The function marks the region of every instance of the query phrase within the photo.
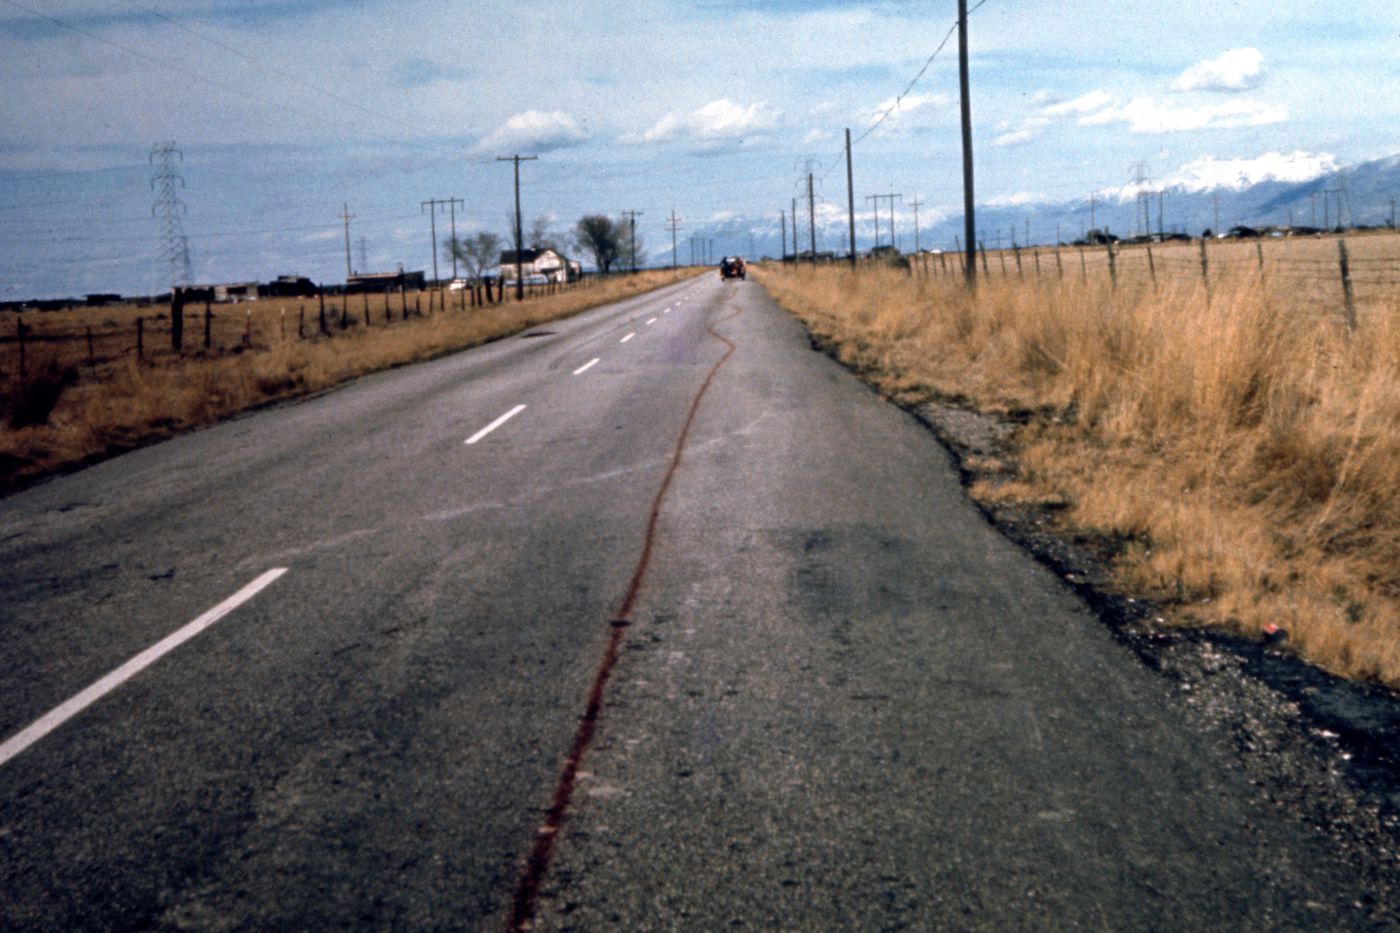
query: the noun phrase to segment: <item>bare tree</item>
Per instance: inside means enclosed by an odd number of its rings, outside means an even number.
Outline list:
[[[605,275],[619,256],[621,242],[618,226],[613,220],[605,215],[587,215],[577,222],[574,233],[580,249],[590,254],[593,258],[596,269]]]
[[[501,251],[501,238],[495,233],[483,231],[472,236],[449,239],[447,246],[447,256],[464,264],[470,277],[479,281],[487,272],[499,264]]]
[[[561,251],[559,240],[550,229],[552,219],[547,215],[540,215],[532,221],[526,241],[529,248],[537,250],[551,249],[557,252]]]

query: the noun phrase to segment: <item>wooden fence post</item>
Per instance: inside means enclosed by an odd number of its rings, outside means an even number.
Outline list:
[[[1211,264],[1210,257],[1205,250],[1205,237],[1201,237],[1201,280],[1205,285],[1205,305],[1210,308],[1211,300]]]
[[[983,241],[979,240],[978,246],[982,261],[984,278],[990,280],[990,275],[989,267],[985,245]]]
[[[86,331],[86,339],[88,355],[88,360],[89,366],[95,369],[95,351],[91,325],[87,325],[85,329]]]
[[[245,347],[252,347],[252,334],[251,307],[245,310],[245,333],[243,342]]]
[[[1033,251],[1034,262],[1037,280],[1041,277],[1041,267],[1038,248]]]
[[[368,288],[363,294],[363,310],[365,326],[369,327],[371,324],[369,303]]]
[[[1146,248],[1151,280],[1154,291],[1157,289],[1158,283],[1152,250],[1150,244]]]
[[[1081,259],[1081,271],[1082,281],[1087,284],[1087,263],[1084,250],[1081,246],[1078,251]]]
[[[1021,254],[1019,246],[1013,245],[1013,249],[1017,271],[1020,278],[1024,278],[1024,274]]]
[[[1118,283],[1115,251],[1112,239],[1108,240],[1106,244],[1110,275],[1112,287],[1116,290]]]
[[[144,361],[144,317],[138,316],[136,320],[137,330],[137,347],[138,361]]]
[[[1058,279],[1062,281],[1064,277],[1064,273],[1062,259],[1062,252],[1058,245],[1055,251],[1057,274]]]
[[[1348,250],[1344,239],[1338,239],[1338,244],[1340,271],[1343,286],[1347,329],[1349,335],[1356,332],[1358,324],[1352,279],[1350,274]]]
[[[171,300],[171,349],[178,354],[182,351],[185,295],[181,287],[173,286]]]
[[[203,346],[206,351],[210,351],[212,344],[212,310],[210,301],[206,299],[204,313],[204,327]]]
[[[26,325],[21,318],[17,318],[17,336],[19,355],[19,377],[22,382],[27,377]]]
[[[299,308],[298,337],[300,339],[305,339],[305,309],[303,303]]]

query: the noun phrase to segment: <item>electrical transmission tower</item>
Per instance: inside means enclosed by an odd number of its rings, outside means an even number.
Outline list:
[[[172,287],[191,284],[193,279],[187,237],[183,229],[182,214],[188,209],[178,195],[178,188],[184,188],[184,181],[177,167],[182,160],[182,154],[173,141],[164,141],[153,145],[149,155],[149,163],[156,168],[150,186],[156,193],[156,200],[151,211],[161,224],[160,245],[160,258],[168,274],[168,283]]]

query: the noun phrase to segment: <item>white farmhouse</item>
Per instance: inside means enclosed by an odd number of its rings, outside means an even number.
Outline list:
[[[562,283],[577,279],[581,273],[581,263],[569,259],[551,248],[521,250],[519,257],[522,274],[527,278],[532,275],[542,275],[551,282]],[[516,275],[517,255],[514,250],[501,252],[498,274],[503,281],[514,281]]]

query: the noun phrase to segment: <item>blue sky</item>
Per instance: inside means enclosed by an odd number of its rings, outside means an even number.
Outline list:
[[[512,169],[497,156],[539,155],[522,167],[524,214],[549,216],[561,232],[586,213],[634,210],[653,259],[670,258],[669,212],[679,216],[682,260],[691,235],[714,237],[717,253],[775,250],[779,214],[800,192],[805,160],[816,160],[822,246],[837,246],[846,202],[841,131],[863,136],[882,111],[897,108],[854,149],[860,245],[870,246],[870,194],[901,193],[898,223],[908,226],[916,197],[924,224],[961,212],[955,42],[895,106],[895,102],[953,25],[956,3],[849,3],[629,0],[602,5],[540,0],[501,4],[416,0],[0,0],[0,300],[111,291],[146,294],[166,287],[147,155],[155,142],[173,139],[182,151],[184,223],[197,281],[265,280],[288,272],[336,283],[346,275],[341,205],[349,204],[354,266],[379,269],[432,267],[425,199],[461,197],[457,230],[508,232]],[[1059,202],[1122,189],[1140,162],[1155,181],[1201,186],[1262,177],[1297,177],[1400,152],[1394,129],[1400,100],[1400,5],[1356,2],[989,0],[970,17],[978,201],[993,205]]]

